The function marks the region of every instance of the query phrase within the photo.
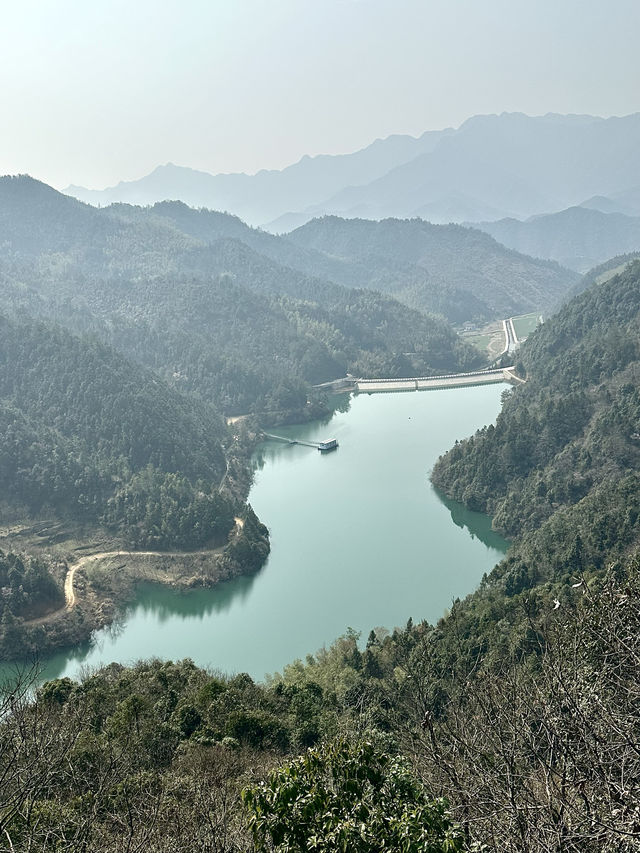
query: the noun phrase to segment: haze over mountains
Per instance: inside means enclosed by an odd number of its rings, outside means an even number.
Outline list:
[[[604,119],[590,116],[549,114],[535,118],[518,113],[470,117],[459,129],[429,132],[416,139],[408,136],[391,136],[350,155],[307,157],[281,171],[262,171],[250,176],[243,174],[212,175],[168,163],[143,178],[100,191],[71,186],[65,192],[90,203],[104,205],[119,201],[144,205],[168,199],[180,199],[190,205],[230,211],[250,223],[278,232],[288,231],[319,215],[333,214],[349,218],[421,217],[433,222],[493,221],[507,217],[524,218],[583,204],[607,212],[640,215],[640,114]]]
[[[635,251],[640,248],[640,217],[627,215],[617,212],[604,212],[587,206],[577,206],[555,213],[532,217],[524,222],[513,218],[508,218],[493,222],[477,222],[474,226],[488,233],[505,246],[535,257],[554,259],[562,265],[579,272],[585,272],[605,260],[617,255]]]
[[[335,270],[335,280],[347,286],[372,287],[394,296],[410,306],[442,314],[454,324],[467,320],[486,320],[539,310],[540,305],[549,307],[576,277],[567,269],[511,251],[478,230],[453,224],[435,225],[419,219],[406,220],[386,219],[379,222],[362,219],[345,219],[328,216],[310,222],[287,235],[287,240],[309,251],[320,253],[335,262],[340,260],[342,267]]]
[[[254,231],[232,216],[191,210],[178,202],[149,209],[120,206],[98,210],[63,195],[26,176],[0,179],[0,223],[4,250],[0,265],[0,293],[11,314],[55,320],[73,331],[91,332],[132,360],[156,371],[167,382],[210,402],[226,413],[297,411],[300,417],[307,404],[310,385],[343,376],[347,370],[365,376],[463,369],[478,364],[478,353],[461,341],[445,321],[408,308],[396,300],[371,290],[347,288],[282,263],[276,257],[311,255],[277,238]],[[274,243],[270,258],[250,246],[252,240]]]
[[[420,221],[388,220],[378,223],[329,217],[312,222],[285,238],[250,228],[237,217],[213,211],[192,209],[180,202],[165,202],[146,208],[120,204],[96,210],[27,177],[0,181],[0,225],[13,254],[53,266],[58,283],[57,296],[73,287],[68,280],[69,268],[97,278],[136,278],[136,283],[128,295],[140,287],[139,278],[163,276],[229,277],[230,287],[250,288],[244,304],[263,298],[283,297],[318,304],[318,310],[333,312],[329,322],[336,324],[338,313],[359,300],[372,300],[371,290],[384,293],[379,306],[399,318],[403,315],[395,298],[415,309],[441,315],[451,322],[481,321],[534,310],[542,311],[556,303],[579,276],[552,263],[527,257],[505,248],[483,232],[454,225],[433,225]],[[331,378],[326,370],[314,373],[313,382]],[[346,363],[342,356],[329,372],[333,373]],[[369,329],[368,344],[380,338]],[[406,312],[401,323],[414,323]],[[415,351],[404,341],[403,350]],[[104,300],[104,288],[95,297]],[[383,328],[395,327],[386,320]]]
[[[251,224],[257,225],[291,210],[297,210],[353,184],[367,184],[396,167],[434,149],[440,139],[454,131],[426,132],[418,139],[403,134],[377,140],[366,148],[353,154],[305,156],[299,162],[281,170],[263,170],[252,176],[243,173],[215,175],[170,163],[158,167],[150,174],[136,181],[122,182],[115,187],[102,190],[91,190],[71,185],[64,192],[89,203],[102,205],[118,202],[144,205],[167,199],[178,199],[194,207],[203,207],[235,213]]]

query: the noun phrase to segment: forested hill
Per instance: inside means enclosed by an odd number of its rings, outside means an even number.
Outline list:
[[[219,415],[208,406],[177,392],[148,371],[136,366],[97,340],[79,339],[60,329],[32,321],[13,322],[0,317],[0,419],[3,441],[0,450],[0,478],[2,482],[2,516],[4,520],[49,513],[59,518],[104,523],[132,544],[171,547],[196,547],[211,541],[224,541],[233,523],[233,505],[217,493],[226,468],[224,448],[227,430]]]
[[[453,322],[493,319],[547,309],[578,279],[578,275],[552,262],[537,260],[504,247],[488,235],[477,230],[456,225],[433,225],[420,219],[405,220],[387,219],[380,222],[327,216],[312,221],[290,233],[287,238],[299,247],[324,253],[328,257],[348,265],[336,272],[336,278],[344,285],[360,286],[367,280],[370,286],[388,293],[420,309],[441,313]]]
[[[162,202],[149,209],[115,204],[105,211],[134,223],[153,223],[174,228],[207,246],[198,259],[190,253],[182,259],[183,268],[197,268],[204,258],[211,268],[222,269],[220,258],[225,254],[224,241],[239,241],[259,255],[260,264],[267,269],[266,258],[289,270],[276,287],[260,284],[261,289],[279,289],[294,297],[331,299],[343,288],[365,288],[384,292],[415,308],[445,316],[451,322],[458,323],[466,320],[493,319],[532,310],[542,311],[561,298],[578,276],[569,270],[510,251],[478,230],[456,226],[432,225],[421,220],[386,220],[382,223],[326,217],[312,222],[288,235],[276,236],[248,226],[236,217],[213,211],[192,209],[180,202]]]
[[[509,392],[497,425],[456,446],[437,465],[433,480],[471,506],[496,512],[496,522],[515,538],[509,555],[467,600],[456,600],[440,623],[372,630],[363,649],[354,631],[260,686],[244,673],[230,678],[197,669],[192,662],[142,662],[129,669],[114,663],[75,682],[63,677],[32,692],[24,680],[0,698],[0,827],[10,849],[121,850],[305,850],[434,850],[574,851],[635,853],[638,845],[640,610],[639,564],[625,560],[608,569],[611,560],[637,547],[640,530],[640,262],[579,296],[533,334],[519,353],[518,369],[528,382]],[[300,327],[335,338],[335,318],[320,305],[253,291],[228,278],[163,275],[102,278],[75,264],[69,251],[56,256],[17,254],[2,263],[1,292],[17,314],[43,313],[118,341],[162,372],[185,360],[171,380],[193,392],[185,396],[99,341],[16,317],[0,321],[0,471],[4,505],[52,509],[99,520],[140,542],[170,547],[218,522],[221,538],[232,520],[232,506],[219,498],[211,478],[221,475],[221,420],[197,395],[214,374],[215,358],[234,364],[224,336],[245,338],[253,359],[263,352],[274,305],[284,318],[275,335]],[[15,617],[30,616],[43,602],[33,595],[27,614],[24,601],[34,587],[62,600],[42,565],[14,554],[0,554],[4,610],[0,625],[5,644],[18,643]],[[390,302],[364,292],[344,295],[344,340],[356,341],[354,330],[377,326],[383,342],[415,328],[403,307],[388,332]],[[285,345],[292,360],[300,339],[292,333]],[[205,348],[205,336],[222,337],[215,350]]]
[[[199,669],[191,662],[141,662],[129,669],[114,663],[74,683],[66,677],[46,684],[31,697],[28,683],[16,686],[0,706],[0,813],[12,849],[44,849],[54,836],[69,850],[114,851],[135,845],[150,851],[213,849],[227,853],[308,848],[311,838],[320,851],[335,851],[337,837],[348,850],[497,850],[536,853],[558,850],[635,853],[640,837],[637,813],[640,638],[640,566],[637,561],[608,562],[638,545],[638,472],[640,263],[579,297],[537,331],[522,348],[519,368],[529,380],[509,394],[498,423],[453,449],[437,467],[436,479],[471,504],[502,509],[516,539],[509,557],[464,601],[457,600],[438,625],[408,623],[403,630],[372,630],[363,649],[353,631],[304,661],[296,661],[263,686],[244,674],[228,678]],[[9,591],[37,580],[39,567],[0,554],[0,579]]]
[[[308,416],[309,385],[340,377],[348,371],[362,375],[406,375],[472,368],[481,361],[476,351],[459,339],[445,321],[424,315],[374,291],[348,289],[292,268],[257,251],[243,240],[258,246],[278,239],[250,229],[232,217],[165,204],[148,211],[122,206],[102,211],[68,198],[25,176],[0,179],[0,219],[3,229],[3,257],[0,266],[0,287],[8,310],[56,319],[74,331],[91,331],[130,357],[159,372],[165,380],[207,399],[226,413],[267,412],[274,416]],[[292,246],[289,253],[306,254]]]
[[[329,304],[336,301],[345,287],[382,291],[415,308],[442,315],[452,322],[493,319],[534,310],[543,311],[560,298],[579,276],[569,270],[513,252],[481,232],[457,226],[435,226],[420,220],[386,220],[381,223],[325,217],[281,238],[250,227],[236,217],[219,212],[192,209],[180,202],[163,202],[146,209],[118,203],[102,210],[77,202],[25,176],[0,179],[0,217],[6,249],[15,257],[45,259],[48,268],[74,268],[101,278],[190,273],[199,276],[230,272],[241,286]]]
[[[63,677],[38,689],[33,705],[13,690],[10,714],[0,715],[0,770],[8,781],[0,789],[4,827],[15,849],[44,846],[55,835],[70,849],[115,852],[132,841],[152,851],[210,848],[230,853],[251,848],[253,827],[257,850],[304,849],[311,837],[326,851],[334,851],[337,832],[353,850],[467,850],[482,849],[537,853],[559,850],[635,853],[640,835],[637,818],[640,637],[640,564],[626,558],[640,540],[640,262],[581,295],[535,332],[521,348],[519,369],[529,381],[509,393],[496,425],[455,446],[438,464],[433,480],[472,507],[496,511],[496,521],[515,538],[509,554],[465,601],[456,600],[438,625],[408,623],[404,629],[371,631],[363,650],[354,631],[260,686],[243,673],[229,679],[197,669],[192,662],[142,662],[129,669],[115,663],[75,683]],[[0,577],[9,589],[38,580],[40,567],[0,554]],[[375,824],[377,848],[368,830]]]
[[[549,580],[600,571],[610,561],[640,544],[640,262],[635,262],[620,274],[578,296],[532,335],[518,353],[517,370],[527,377],[527,384],[510,392],[495,427],[490,426],[457,445],[436,464],[433,481],[449,495],[465,502],[468,506],[494,514],[494,525],[516,540],[506,567],[505,583],[514,591]]]
[[[139,224],[152,223],[171,227],[209,247],[221,240],[232,240],[241,242],[261,256],[289,269],[289,288],[293,287],[295,296],[305,296],[303,288],[309,275],[314,283],[317,296],[331,288],[330,282],[341,282],[349,278],[346,268],[349,263],[338,258],[330,257],[323,253],[301,247],[283,237],[249,226],[236,216],[218,211],[205,209],[194,209],[179,201],[164,201],[147,208],[115,203],[104,212],[126,221]],[[360,283],[363,288],[369,285],[365,276]],[[294,270],[303,275],[292,276]]]

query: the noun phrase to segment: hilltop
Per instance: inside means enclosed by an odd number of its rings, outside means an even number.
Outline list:
[[[493,319],[547,309],[578,279],[576,274],[554,263],[537,260],[508,249],[478,230],[457,225],[434,225],[419,219],[406,220],[386,219],[380,222],[327,216],[310,222],[287,235],[289,241],[302,248],[322,253],[326,258],[344,264],[335,277],[343,284],[362,287],[364,282],[418,308],[443,314],[452,322]]]
[[[251,248],[264,248],[282,260],[307,254],[223,214],[193,211],[178,204],[145,209],[118,206],[99,210],[71,199],[27,177],[0,179],[0,221],[4,225],[5,258],[0,267],[0,283],[7,303],[15,311],[52,318],[74,330],[90,331],[184,390],[205,397],[225,413],[270,412],[277,416],[306,418],[311,385],[342,376],[348,371],[363,375],[453,371],[478,364],[478,355],[460,340],[444,321],[410,310],[388,296],[362,289],[354,290],[292,268]]]

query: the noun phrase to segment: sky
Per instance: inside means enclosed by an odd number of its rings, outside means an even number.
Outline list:
[[[141,177],[166,161],[214,173],[282,168],[307,154],[351,152],[392,133],[417,134],[458,125],[474,114],[518,111],[537,116],[547,112],[622,115],[640,111],[640,0],[0,0],[0,174],[28,173],[61,189],[72,183],[96,189]]]

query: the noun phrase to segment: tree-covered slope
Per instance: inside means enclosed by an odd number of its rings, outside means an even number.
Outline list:
[[[640,399],[637,370],[640,366],[640,263],[579,297],[538,330],[521,349],[519,369],[529,380],[509,394],[498,423],[453,449],[435,469],[438,482],[473,505],[498,511],[515,539],[510,554],[465,601],[456,601],[438,625],[408,623],[405,629],[372,631],[364,648],[354,631],[260,686],[244,675],[227,678],[197,669],[191,662],[142,662],[130,669],[114,664],[75,683],[63,678],[43,686],[33,698],[15,688],[0,713],[0,826],[15,848],[42,846],[55,836],[68,850],[115,851],[135,844],[151,851],[213,848],[225,853],[251,849],[253,828],[255,850],[336,849],[335,838],[346,839],[348,849],[400,849],[403,842],[417,850],[487,849],[534,853],[556,850],[634,853],[640,838],[637,820],[638,761],[639,569],[636,561],[609,563],[637,547],[639,534]],[[0,554],[0,580],[8,579],[12,596],[38,579],[38,568]],[[9,616],[0,626],[4,638],[16,627]],[[40,405],[28,399],[34,418]]]
[[[542,595],[517,602],[527,629],[521,648],[510,649],[510,625],[496,599],[475,595],[476,625],[471,625],[469,602],[457,603],[437,626],[409,624],[391,634],[372,630],[363,650],[353,632],[261,686],[245,674],[228,677],[198,669],[192,662],[148,661],[126,668],[116,663],[85,675],[79,683],[64,677],[45,684],[30,697],[27,677],[0,695],[0,828],[14,850],[45,848],[52,836],[68,850],[102,853],[135,846],[154,853],[192,849],[232,853],[354,850],[363,853],[494,850],[534,853],[563,849],[577,853],[636,853],[638,838],[636,789],[640,783],[640,762],[637,755],[640,648],[638,564],[633,562],[578,590],[555,611]]]
[[[447,494],[494,515],[494,525],[516,540],[510,556],[503,565],[506,584],[518,589],[581,571],[600,571],[609,560],[622,555],[640,543],[640,263],[635,263],[618,275],[575,298],[530,337],[519,352],[517,366],[528,382],[509,393],[496,423],[457,445],[436,464],[432,479]]]
[[[340,283],[350,286],[366,286],[387,292],[413,306],[442,314],[452,322],[492,319],[534,311],[541,311],[553,304],[577,278],[577,274],[561,268],[557,264],[533,259],[508,249],[480,231],[455,225],[434,225],[419,219],[406,220],[388,219],[380,222],[358,219],[347,220],[328,216],[310,222],[287,235],[289,240],[301,247],[318,251],[333,259],[346,264]]]
[[[4,251],[0,266],[0,285],[9,310],[53,318],[75,330],[90,331],[186,390],[196,392],[227,413],[259,411],[305,414],[310,385],[351,373],[391,375],[454,371],[477,365],[479,356],[460,340],[445,322],[408,309],[392,299],[371,291],[348,289],[290,267],[273,258],[307,253],[248,227],[233,217],[169,204],[147,210],[125,206],[100,211],[70,199],[27,177],[0,180],[0,210],[4,210]],[[248,246],[269,245],[272,258]],[[34,243],[31,233],[45,235]],[[47,229],[55,218],[53,237]]]
[[[59,518],[103,522],[134,544],[193,547],[212,541],[224,541],[233,523],[233,505],[217,491],[226,468],[225,455],[226,427],[213,408],[177,392],[148,371],[136,366],[100,342],[74,337],[61,329],[34,322],[13,322],[0,317],[0,417],[3,439],[0,455],[3,517],[52,513]]]
[[[209,246],[223,240],[239,241],[261,256],[275,262],[282,267],[287,267],[289,280],[281,286],[290,290],[294,296],[305,296],[305,281],[311,276],[315,287],[314,295],[317,299],[325,290],[334,291],[339,289],[331,286],[330,282],[342,280],[347,274],[343,268],[349,264],[336,258],[331,258],[322,253],[300,247],[285,238],[249,226],[236,216],[215,210],[191,208],[179,201],[158,202],[152,207],[139,207],[121,204],[113,205],[106,209],[105,213],[135,224],[153,223],[174,228],[205,246]],[[296,277],[291,274],[293,270],[303,274]],[[209,254],[215,259],[215,250]]]
[[[536,331],[520,350],[518,369],[528,382],[509,393],[497,423],[457,446],[438,464],[434,477],[443,488],[474,506],[491,510],[515,539],[510,554],[465,601],[456,601],[438,625],[408,623],[403,630],[372,630],[364,648],[354,631],[260,686],[243,674],[230,678],[201,671],[190,662],[144,661],[129,669],[116,664],[86,675],[79,684],[60,678],[29,695],[29,683],[13,684],[0,702],[0,829],[10,848],[92,851],[209,849],[225,853],[318,849],[391,850],[495,850],[515,852],[635,853],[638,846],[640,612],[640,569],[636,560],[610,562],[637,548],[640,531],[640,373],[640,262],[620,274],[582,294]],[[164,462],[190,468],[188,449],[174,447],[177,430],[186,431],[213,474],[218,456],[197,444],[208,408],[181,396],[94,340],[79,340],[47,326],[13,320],[2,325],[3,405],[46,444],[41,460],[75,455],[111,475],[110,452],[119,460],[118,477],[134,467],[127,454],[134,437],[124,405],[135,405],[137,375],[153,386],[142,409],[151,420],[149,441],[159,440]],[[26,594],[51,582],[43,568],[12,554],[0,554],[0,585],[20,614]],[[125,487],[139,494],[161,473],[144,456]],[[19,283],[14,265],[9,281],[22,309],[45,298]],[[123,282],[113,308],[133,286],[171,288],[172,278]],[[3,643],[16,632],[14,614],[6,606],[0,626]],[[156,429],[152,417],[165,406],[169,421]],[[121,387],[124,395],[111,411],[100,410]],[[97,428],[105,440],[92,443]]]

